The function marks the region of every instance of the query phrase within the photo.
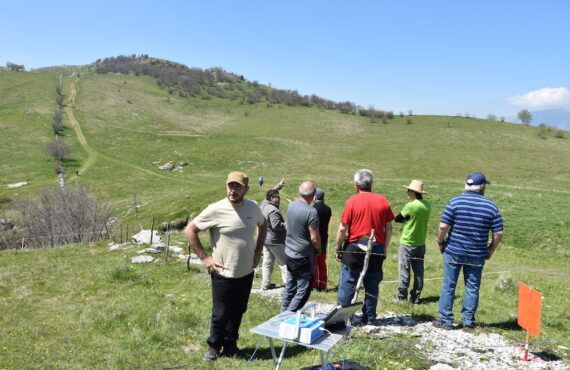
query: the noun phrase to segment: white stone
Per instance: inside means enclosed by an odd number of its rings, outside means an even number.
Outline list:
[[[446,364],[439,363],[430,367],[430,370],[455,370],[455,368],[450,366]]]
[[[26,182],[18,182],[20,183],[10,184],[7,185],[8,189],[12,189],[21,187],[29,184]]]
[[[137,256],[131,258],[132,263],[148,263],[153,261],[154,259],[153,257],[149,256]]]
[[[151,232],[150,230],[141,230],[140,232],[132,236],[132,239],[135,243],[140,244],[150,244],[150,240]],[[165,245],[162,241],[157,231],[153,231],[152,246],[150,247],[157,248],[163,248],[166,246]]]
[[[159,254],[162,252],[157,249],[153,248],[148,248],[141,250],[137,251],[138,254],[147,253],[155,254]]]
[[[183,250],[183,248],[176,246],[169,246],[169,251],[170,251],[174,253],[181,253]]]
[[[172,171],[174,169],[174,165],[172,161],[171,161],[161,166],[159,166],[159,169],[164,170]]]

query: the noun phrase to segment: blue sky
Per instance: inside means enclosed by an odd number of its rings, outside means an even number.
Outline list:
[[[281,89],[296,89],[302,94],[314,94],[337,101],[351,101],[363,106],[399,112],[413,110],[414,114],[470,114],[484,119],[488,114],[512,117],[521,109],[570,108],[570,21],[570,1],[565,0],[379,1],[168,1],[10,1],[2,0],[0,8],[0,65],[9,62],[24,64],[27,70],[44,66],[87,64],[101,58],[120,55],[145,54],[201,68],[218,67]]]

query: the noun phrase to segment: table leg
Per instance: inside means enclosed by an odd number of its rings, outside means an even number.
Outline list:
[[[286,348],[287,344],[287,342],[284,342],[282,348],[279,359],[276,365],[276,370],[280,370],[279,369],[282,363]]]
[[[321,361],[322,370],[326,370],[328,362],[329,356],[329,352],[327,351],[320,351],[320,355]]]
[[[267,337],[268,341],[270,345],[270,348],[273,359],[275,365],[277,365],[278,361],[275,351],[274,345],[273,343],[273,339],[269,337]]]

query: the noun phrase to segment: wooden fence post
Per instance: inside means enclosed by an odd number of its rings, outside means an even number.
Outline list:
[[[170,234],[168,231],[167,237],[167,241],[165,257],[165,262],[168,262],[169,252],[170,238]]]
[[[153,234],[154,228],[155,218],[153,215],[152,217],[151,231],[150,238],[150,245],[152,248],[153,240]]]

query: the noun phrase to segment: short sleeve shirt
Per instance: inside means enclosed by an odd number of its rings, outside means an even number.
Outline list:
[[[286,255],[292,258],[296,258],[309,257],[314,255],[314,248],[311,242],[309,227],[315,228],[319,228],[319,219],[316,209],[310,206],[302,200],[297,200],[289,204],[286,214],[287,222],[287,233],[285,243],[285,251]]]
[[[451,228],[447,236],[445,252],[453,255],[473,257],[485,257],[488,251],[489,232],[496,232],[503,231],[503,223],[501,214],[494,202],[478,193],[472,192],[467,192],[450,200],[446,206],[441,218],[441,222],[451,226]]]
[[[382,270],[383,258],[376,253],[380,252],[379,245],[385,243],[385,224],[394,220],[394,216],[388,201],[384,196],[370,192],[362,192],[350,197],[347,201],[341,217],[341,223],[348,225],[348,235],[345,241],[347,244],[341,259],[342,263],[346,265],[351,269],[362,269],[365,256],[365,253],[357,246],[351,243],[357,242],[361,236],[370,236],[372,229],[375,229],[375,235],[376,243],[373,247],[373,253],[370,257],[368,272],[378,272]]]
[[[427,226],[431,210],[431,205],[427,200],[421,199],[415,199],[405,205],[400,214],[405,218],[409,215],[409,219],[405,221],[404,226],[400,240],[400,243],[410,246],[423,246],[425,243],[427,232]]]
[[[369,236],[372,229],[375,229],[375,238],[378,243],[384,244],[385,235],[384,230],[385,224],[394,220],[394,216],[388,201],[384,196],[370,192],[362,192],[350,197],[347,201],[340,221],[349,226],[349,234],[346,241],[351,243],[356,241],[363,235]]]
[[[254,241],[257,226],[263,224],[264,218],[257,204],[250,200],[245,200],[241,206],[235,206],[225,197],[224,199],[210,205],[192,221],[200,230],[209,230],[213,252],[212,257],[224,265],[221,271],[221,275],[228,278],[241,278],[253,272],[253,259],[256,245]]]

